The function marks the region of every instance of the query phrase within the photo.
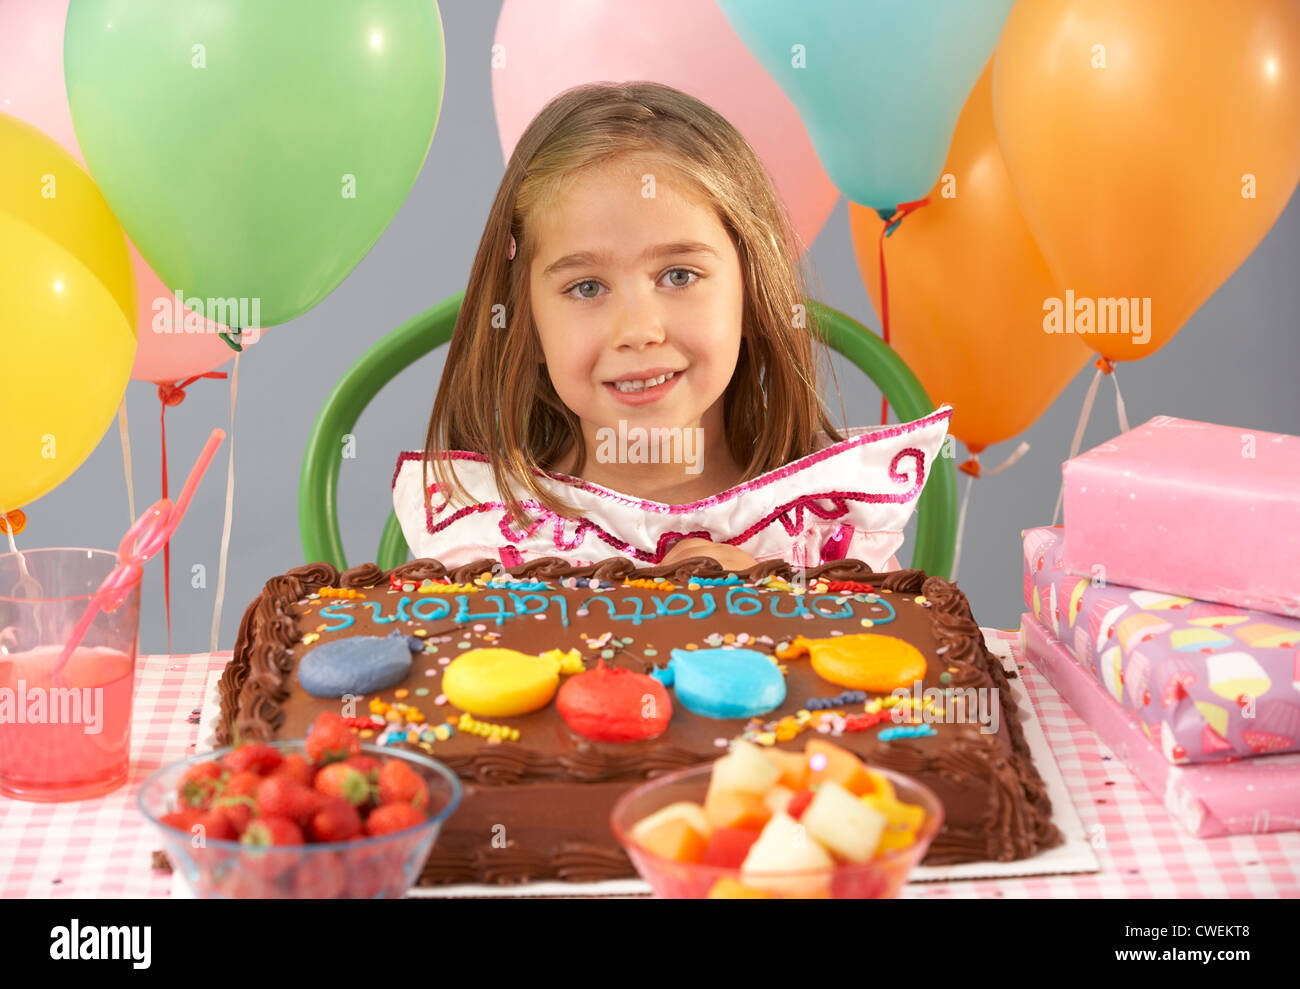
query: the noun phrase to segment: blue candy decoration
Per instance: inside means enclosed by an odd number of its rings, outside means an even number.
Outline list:
[[[878,737],[882,741],[889,741],[895,739],[903,739],[932,736],[937,734],[934,728],[928,724],[922,724],[913,726],[899,726],[887,728],[880,731]]]
[[[333,640],[315,648],[304,656],[297,670],[298,680],[306,692],[317,697],[339,698],[346,694],[367,695],[390,687],[406,679],[412,665],[412,652],[405,636],[400,634],[384,637],[362,636]]]
[[[678,699],[688,710],[705,717],[720,719],[750,718],[765,714],[779,706],[785,700],[786,688],[784,676],[765,654],[749,649],[717,648],[695,650],[673,649],[668,669]]]

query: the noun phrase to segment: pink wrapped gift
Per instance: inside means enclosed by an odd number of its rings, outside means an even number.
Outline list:
[[[1031,614],[1023,614],[1021,632],[1026,656],[1114,753],[1161,801],[1178,823],[1196,837],[1206,838],[1227,834],[1259,833],[1300,829],[1300,754],[1276,755],[1217,763],[1182,766],[1171,765],[1142,730],[1136,713],[1117,704],[1102,685],[1095,681]]]
[[[1160,416],[1063,464],[1066,535],[1063,551],[1064,566],[1071,573],[1139,588],[1300,617],[1300,438]]]
[[[1300,620],[1111,583],[1102,584],[1065,572],[1060,554],[1067,529],[1040,527],[1023,531],[1025,602],[1036,618],[1115,701],[1134,712],[1171,763],[1207,762],[1300,750]]]

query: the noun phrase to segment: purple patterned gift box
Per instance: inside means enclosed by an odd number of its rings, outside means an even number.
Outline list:
[[[1300,620],[1191,598],[1111,584],[1066,573],[1060,557],[1065,527],[1034,527],[1023,532],[1025,602],[1035,616],[1119,704],[1135,712],[1144,731],[1171,763],[1210,762],[1300,750]]]

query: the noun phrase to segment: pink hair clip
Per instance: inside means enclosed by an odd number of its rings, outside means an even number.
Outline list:
[[[516,242],[514,236],[511,234],[508,256],[508,260],[513,260],[516,253]]]

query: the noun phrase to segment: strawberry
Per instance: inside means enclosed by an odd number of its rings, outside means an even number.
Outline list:
[[[429,802],[429,792],[427,782],[404,760],[393,758],[384,762],[379,774],[379,800],[381,804],[406,804],[423,812],[427,809]]]
[[[251,770],[235,772],[227,778],[220,798],[254,797],[263,778]]]
[[[333,712],[326,711],[320,713],[308,733],[305,744],[307,758],[318,766],[361,754],[360,739],[346,724],[341,716]]]
[[[222,768],[217,762],[211,761],[192,766],[185,773],[178,786],[178,792],[182,808],[189,808],[207,811],[220,788],[220,784],[223,773]]]
[[[281,895],[271,882],[257,873],[248,869],[235,868],[224,872],[215,883],[215,891],[224,897],[232,899],[260,899],[273,898]]]
[[[301,857],[297,849],[282,852],[274,850],[304,844],[304,837],[301,830],[294,821],[279,816],[267,816],[253,820],[240,838],[241,843],[251,847],[241,857],[241,862],[246,870],[254,875],[269,879],[276,877],[295,865]]]
[[[361,835],[363,827],[361,818],[354,806],[343,798],[330,798],[310,818],[307,824],[306,833],[311,840],[317,842],[329,842],[346,841]]]
[[[170,827],[189,833],[194,824],[199,820],[203,812],[190,808],[183,809],[163,815],[159,818],[160,822]]]
[[[257,789],[256,802],[259,817],[282,817],[295,822],[303,821],[317,809],[322,798],[309,788],[294,780],[281,777],[272,776],[263,780]]]
[[[214,803],[213,811],[221,813],[230,824],[238,836],[242,835],[251,820],[256,809],[256,801],[254,796],[222,796]]]
[[[371,836],[385,835],[417,826],[425,822],[427,818],[423,811],[408,803],[393,803],[382,805],[371,812],[366,822],[366,833]]]
[[[292,779],[308,787],[312,785],[315,771],[304,755],[296,753],[286,755],[278,767],[270,772],[266,778],[277,778],[282,777]]]
[[[305,843],[303,833],[295,822],[287,818],[269,814],[251,822],[241,839],[242,844],[263,847],[301,845]]]
[[[351,756],[343,764],[353,767],[363,774],[370,783],[377,783],[379,772],[383,764],[378,758],[367,755]]]
[[[816,793],[812,789],[805,788],[796,792],[790,799],[785,810],[786,814],[796,820],[800,820]]]
[[[259,775],[265,776],[279,766],[283,757],[278,749],[270,745],[262,743],[246,743],[226,754],[222,760],[222,766],[233,773],[251,771]]]
[[[290,878],[292,894],[295,898],[332,899],[341,897],[346,891],[348,880],[347,870],[340,855],[330,852],[322,852],[304,856]]]
[[[345,763],[331,763],[317,771],[313,784],[313,789],[324,796],[342,798],[355,807],[367,802],[370,795],[370,786],[364,774]]]
[[[205,840],[214,840],[231,841],[239,839],[239,835],[232,821],[226,814],[223,808],[216,807],[204,813],[197,821],[195,833]]]

